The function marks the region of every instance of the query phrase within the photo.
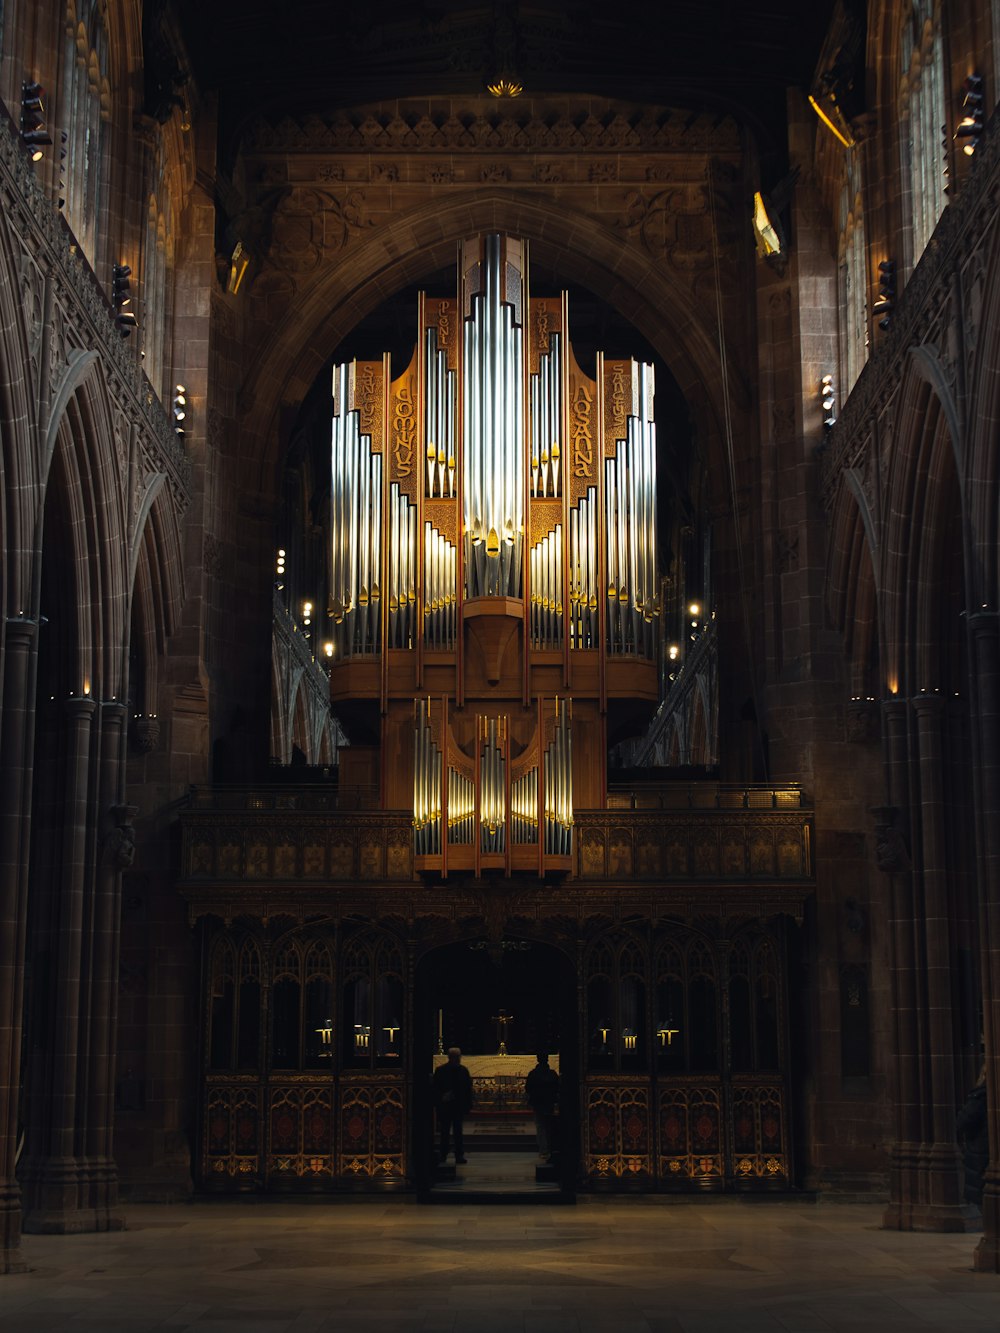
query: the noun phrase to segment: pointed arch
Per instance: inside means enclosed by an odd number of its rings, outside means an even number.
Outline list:
[[[885,499],[885,527],[879,574],[884,593],[884,627],[885,665],[891,682],[907,695],[938,687],[937,679],[944,671],[944,662],[934,659],[944,648],[943,625],[934,626],[945,590],[942,571],[933,564],[942,551],[943,533],[957,522],[958,570],[949,562],[948,579],[958,582],[964,600],[966,558],[963,547],[964,509],[961,484],[963,445],[957,411],[936,354],[923,347],[912,351],[900,390],[898,420]]]

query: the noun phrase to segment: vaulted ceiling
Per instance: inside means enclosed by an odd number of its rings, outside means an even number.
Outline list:
[[[482,92],[488,80],[502,71],[515,75],[529,95],[593,95],[730,113],[755,132],[763,158],[784,155],[785,90],[791,85],[808,86],[834,5],[832,0],[600,0],[472,0],[387,0],[350,4],[310,0],[285,5],[266,0],[177,0],[184,35],[200,87],[219,91],[221,157],[231,159],[245,123],[257,116],[293,116],[400,97],[436,98]]]

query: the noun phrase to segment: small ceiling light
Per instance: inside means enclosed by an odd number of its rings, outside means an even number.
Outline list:
[[[27,81],[22,84],[20,134],[23,142],[29,148],[33,162],[39,161],[44,157],[43,148],[53,144],[45,123],[44,104],[45,90],[40,83]]]
[[[954,136],[956,140],[964,140],[962,146],[965,154],[971,156],[975,153],[983,130],[983,78],[976,74],[972,74],[964,80],[961,109],[962,114]]]
[[[701,609],[700,604],[696,602],[691,602],[688,608],[688,612],[690,616],[695,617],[699,616]]]

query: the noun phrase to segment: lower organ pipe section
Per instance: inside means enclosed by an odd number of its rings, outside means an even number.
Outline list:
[[[430,721],[430,701],[425,699],[417,701],[416,710],[414,782],[414,850],[416,855],[440,855],[442,846],[441,833],[441,808],[442,756],[439,748],[433,739]]]
[[[545,749],[542,771],[537,762],[511,779],[508,792],[508,765],[510,761],[510,717],[476,715],[476,745],[471,776],[451,762],[444,766],[441,745],[434,739],[429,699],[418,699],[415,708],[414,758],[414,853],[419,857],[441,856],[445,837],[449,846],[472,848],[477,840],[482,856],[503,856],[510,847],[537,847],[541,836],[544,854],[562,858],[572,855],[573,801],[571,731],[568,701],[556,698],[554,727],[549,720],[546,730],[551,739]],[[458,754],[451,739],[446,748],[449,756]],[[446,800],[446,826],[443,817],[445,794]]]
[[[448,768],[448,844],[459,846],[472,846],[474,839],[475,805],[475,784],[453,767]]]
[[[481,849],[484,854],[504,853],[506,844],[506,765],[504,750],[506,718],[480,718],[480,811]]]
[[[555,735],[547,748],[545,757],[544,850],[547,855],[567,856],[571,854],[573,815],[571,734],[567,700],[556,700],[556,720]]]
[[[512,841],[516,844],[538,844],[538,800],[539,774],[536,766],[512,783],[511,795],[512,815]]]

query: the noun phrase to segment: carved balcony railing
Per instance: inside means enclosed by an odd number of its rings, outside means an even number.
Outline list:
[[[37,379],[47,377],[50,391],[73,358],[85,351],[97,350],[104,366],[109,393],[127,420],[135,425],[145,470],[164,473],[179,513],[190,501],[191,467],[162,403],[139,365],[134,345],[122,338],[107,297],[66,222],[51,200],[31,163],[9,114],[0,102],[0,202],[15,250],[13,279],[19,284],[18,299],[30,324],[37,324],[39,339],[31,370]],[[49,334],[46,341],[40,339],[43,318]]]
[[[813,880],[813,816],[797,787],[736,787],[708,782],[609,792],[607,809],[576,812],[576,853],[569,877],[544,887],[545,894],[569,893],[589,887],[615,891],[630,886],[646,890],[682,885],[696,895],[704,888],[755,886],[793,889],[799,901]],[[320,901],[324,895],[345,890],[396,889],[419,895],[429,884],[414,868],[411,816],[408,811],[359,811],[338,809],[335,788],[268,786],[195,790],[181,816],[181,891],[192,900],[204,898],[204,890],[220,889],[228,902],[266,890],[273,904],[284,894]],[[456,893],[468,887],[466,876],[449,881]],[[542,891],[543,885],[525,878],[524,890]],[[491,881],[483,880],[483,891],[489,893]]]
[[[980,138],[960,190],[943,211],[932,236],[894,306],[890,328],[877,337],[870,356],[821,449],[824,503],[832,508],[842,474],[852,468],[865,475],[876,447],[885,455],[893,433],[894,401],[913,349],[918,347],[936,367],[938,377],[952,395],[959,416],[968,409],[965,377],[978,339],[983,297],[983,265],[976,256],[993,243],[992,234],[996,221],[996,194],[1000,163],[1000,118],[994,113]],[[874,442],[876,420],[882,421],[878,447]]]

